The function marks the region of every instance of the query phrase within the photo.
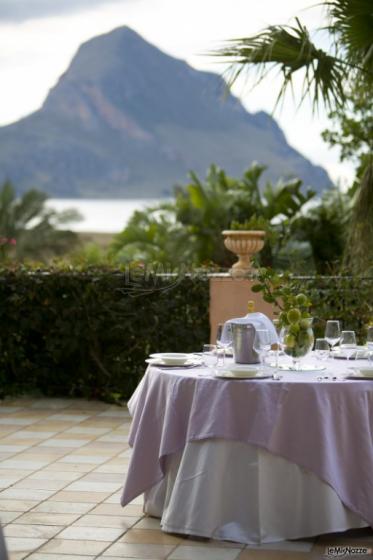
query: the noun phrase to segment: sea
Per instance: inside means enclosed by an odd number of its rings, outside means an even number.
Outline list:
[[[130,218],[136,210],[142,210],[166,201],[168,199],[106,199],[102,200],[98,199],[48,199],[46,206],[60,212],[69,209],[76,209],[81,215],[83,220],[64,224],[63,228],[78,232],[113,233],[117,233],[123,230]]]

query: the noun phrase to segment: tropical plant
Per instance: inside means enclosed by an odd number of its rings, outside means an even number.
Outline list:
[[[209,168],[205,182],[201,181],[195,173],[191,173],[191,182],[184,187],[176,187],[174,201],[143,212],[136,212],[123,232],[116,237],[112,247],[112,252],[119,261],[143,260],[149,262],[195,265],[212,262],[223,267],[231,266],[233,258],[225,248],[222,242],[221,231],[229,229],[232,223],[244,223],[249,220],[261,223],[262,228],[267,229],[269,241],[261,255],[264,261],[272,263],[274,254],[286,242],[289,229],[288,225],[301,209],[314,195],[313,191],[301,192],[301,180],[293,180],[275,185],[267,182],[262,192],[259,183],[265,167],[254,163],[239,179],[230,178],[224,171],[213,165]]]
[[[47,195],[40,191],[32,189],[24,193],[21,197],[17,197],[15,189],[11,182],[5,181],[0,189],[0,234],[2,238],[12,241],[1,245],[0,259],[12,257],[18,260],[32,259],[47,260],[54,256],[63,254],[77,242],[77,235],[70,231],[56,229],[65,223],[80,219],[79,214],[74,210],[67,210],[63,212],[57,212],[45,206]]]
[[[330,34],[330,51],[321,48],[313,42],[306,27],[296,18],[294,26],[271,26],[254,36],[230,41],[216,53],[231,62],[230,73],[230,83],[234,82],[241,73],[256,69],[258,82],[266,77],[271,70],[280,67],[283,77],[283,82],[276,101],[282,99],[296,74],[303,73],[303,88],[300,103],[308,96],[316,108],[321,102],[331,111],[345,110],[350,93],[358,90],[363,97],[363,106],[371,107],[371,91],[373,83],[373,0],[324,0],[327,16],[327,24],[325,28]],[[362,272],[373,262],[373,245],[368,233],[372,234],[373,210],[373,168],[372,139],[370,138],[369,151],[365,159],[365,166],[361,173],[362,179],[356,193],[350,228],[350,233],[346,249],[347,260],[353,263],[355,271]]]

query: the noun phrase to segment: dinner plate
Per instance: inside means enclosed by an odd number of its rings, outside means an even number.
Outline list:
[[[200,360],[193,358],[188,359],[185,363],[181,364],[173,364],[167,363],[167,364],[160,359],[158,358],[149,358],[144,361],[150,365],[157,366],[157,367],[175,369],[175,368],[179,369],[195,367],[201,365],[202,365],[202,360]]]
[[[326,367],[325,365],[321,365],[315,364],[317,365],[309,364],[300,364],[299,369],[294,368],[294,366],[290,364],[279,364],[277,369],[280,369],[284,371],[297,372],[310,372],[315,371],[313,372],[323,371],[327,368]]]
[[[248,379],[253,380],[271,378],[272,376],[268,374],[258,374],[260,373],[252,374],[248,373],[244,374],[244,373],[238,375],[229,371],[218,371],[215,375],[215,377],[223,379],[247,380]]]
[[[359,367],[354,367],[348,368],[353,371],[353,375],[351,376],[355,377],[367,379],[373,379],[373,366],[363,366]]]

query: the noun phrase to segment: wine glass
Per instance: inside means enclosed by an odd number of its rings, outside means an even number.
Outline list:
[[[349,361],[350,357],[356,352],[356,346],[357,348],[355,332],[353,331],[342,331],[340,339],[340,347],[343,352],[347,357],[347,361]]]
[[[203,363],[210,371],[206,375],[210,375],[217,365],[218,360],[218,356],[217,349],[216,345],[208,344],[204,344],[203,347],[202,357]]]
[[[225,366],[226,351],[232,344],[232,328],[230,324],[226,324],[225,329],[223,323],[219,323],[217,331],[216,343],[217,349],[223,349],[223,366]]]
[[[271,344],[270,335],[269,331],[265,329],[257,329],[254,337],[253,348],[259,356],[260,362],[260,370],[264,370],[265,356],[271,348]]]
[[[373,326],[369,326],[367,332],[367,338],[368,356],[369,362],[373,361]]]
[[[275,327],[277,336],[277,341],[275,355],[275,368],[278,369],[279,351],[280,353],[281,345],[281,341],[280,339],[282,327],[281,326],[280,319],[276,318],[278,319],[273,319],[273,323]]]
[[[317,359],[321,361],[325,361],[328,357],[330,353],[330,349],[329,342],[325,339],[327,338],[317,338],[315,344],[315,354]]]
[[[340,340],[341,335],[340,324],[338,320],[328,320],[326,324],[325,333],[325,338],[329,344],[331,346],[330,347],[331,352],[333,348]]]

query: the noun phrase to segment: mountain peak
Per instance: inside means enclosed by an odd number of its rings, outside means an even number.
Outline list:
[[[7,176],[23,189],[35,184],[54,196],[155,197],[169,193],[175,183],[184,182],[191,168],[203,176],[210,163],[215,163],[232,175],[239,176],[255,160],[268,166],[267,177],[277,179],[281,176],[298,176],[311,186],[322,188],[330,183],[325,172],[312,164],[288,145],[276,122],[267,113],[249,114],[235,97],[227,93],[224,81],[216,74],[194,70],[185,62],[168,55],[149,43],[130,27],[121,27],[89,40],[80,46],[69,67],[49,94],[41,110],[18,122],[0,130],[0,180]]]

